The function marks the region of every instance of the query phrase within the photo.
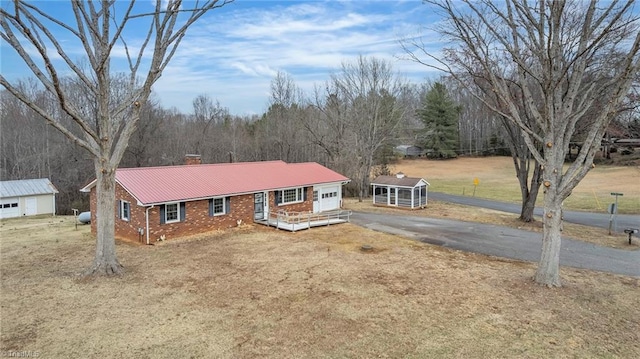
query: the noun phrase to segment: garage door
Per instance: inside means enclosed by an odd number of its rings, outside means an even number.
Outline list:
[[[320,207],[321,211],[327,211],[337,209],[340,207],[339,189],[337,186],[331,187],[321,188],[319,192],[319,197]]]
[[[0,218],[5,218],[20,217],[20,212],[18,202],[18,198],[7,198],[0,200]]]

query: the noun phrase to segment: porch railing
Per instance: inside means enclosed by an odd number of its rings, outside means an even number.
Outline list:
[[[280,225],[291,225],[291,230],[295,231],[297,225],[298,229],[309,228],[312,226],[328,225],[339,222],[341,220],[349,222],[352,211],[339,209],[330,211],[316,213],[304,212],[297,212],[281,210],[274,212],[269,211],[268,220],[269,224],[275,224],[275,228],[280,228]]]

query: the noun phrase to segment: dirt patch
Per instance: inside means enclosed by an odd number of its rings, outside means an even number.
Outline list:
[[[638,296],[640,278],[562,268],[563,288],[549,289],[532,284],[533,264],[454,251],[344,224],[293,233],[252,226],[151,246],[118,245],[118,253],[127,273],[122,277],[79,280],[77,273],[90,264],[94,249],[87,225],[75,230],[71,219],[59,218],[25,230],[18,221],[0,228],[1,307],[0,346],[2,353],[36,351],[40,357],[139,357],[160,358],[191,357],[251,358],[332,357],[443,357],[460,358],[512,357],[523,358],[558,357],[596,357],[629,358],[640,356]],[[367,243],[380,251],[365,254],[360,248]]]

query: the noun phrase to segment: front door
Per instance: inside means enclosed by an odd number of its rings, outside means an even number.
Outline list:
[[[320,207],[319,196],[319,190],[315,188],[314,187],[313,194],[313,213],[317,213],[321,211]]]
[[[396,189],[395,187],[391,187],[390,189],[389,187],[389,205],[396,205]]]
[[[268,192],[254,193],[254,220],[263,220],[267,218],[268,212]]]

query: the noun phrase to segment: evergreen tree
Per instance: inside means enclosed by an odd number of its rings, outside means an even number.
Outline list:
[[[423,136],[423,145],[431,157],[440,158],[453,158],[457,157],[458,142],[458,120],[461,109],[450,97],[445,86],[437,81],[426,94],[423,108],[418,111],[418,115],[424,125]]]

